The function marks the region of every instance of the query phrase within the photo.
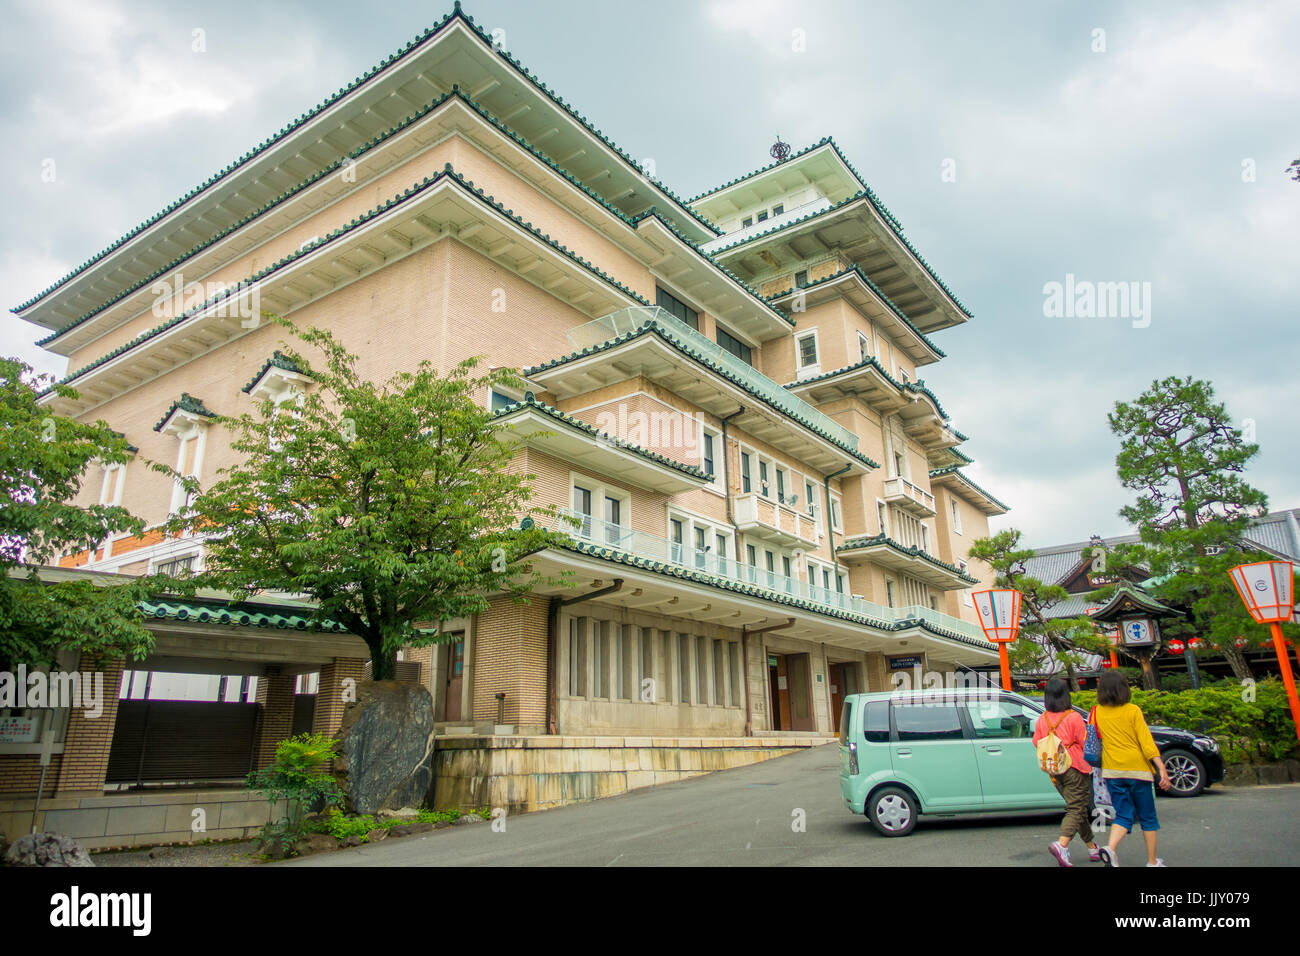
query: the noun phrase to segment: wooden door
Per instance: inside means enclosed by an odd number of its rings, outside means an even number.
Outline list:
[[[462,719],[462,697],[464,658],[464,634],[459,634],[455,643],[449,645],[445,689],[445,720],[450,721],[458,721]]]

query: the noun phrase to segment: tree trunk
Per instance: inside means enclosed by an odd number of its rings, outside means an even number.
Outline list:
[[[396,651],[384,652],[382,643],[378,646],[370,643],[371,663],[371,673],[370,677],[371,681],[390,680],[395,679],[396,671]]]
[[[1240,681],[1254,678],[1253,672],[1243,653],[1242,649],[1231,643],[1225,643],[1222,650],[1223,655],[1229,664],[1235,677]]]
[[[1143,676],[1143,687],[1147,690],[1156,690],[1160,689],[1160,685],[1159,676],[1154,666],[1151,653],[1143,653],[1139,658]]]

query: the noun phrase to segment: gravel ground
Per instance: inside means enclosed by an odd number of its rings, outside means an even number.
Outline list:
[[[242,840],[204,845],[179,846],[112,851],[93,854],[92,858],[96,867],[171,867],[252,866],[260,864],[252,857],[256,852],[256,840]]]

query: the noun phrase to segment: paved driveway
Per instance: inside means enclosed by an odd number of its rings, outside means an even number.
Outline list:
[[[509,818],[504,832],[494,832],[486,822],[290,861],[277,866],[448,866],[525,865],[646,866],[689,865],[1056,866],[1045,848],[1058,832],[1059,815],[924,821],[906,838],[881,838],[864,818],[850,814],[839,801],[836,746],[830,745],[766,762],[593,802]],[[1160,853],[1170,865],[1290,865],[1300,856],[1300,831],[1294,824],[1300,804],[1300,785],[1231,789],[1216,788],[1191,800],[1161,799],[1158,804],[1162,824]],[[1134,862],[1140,861],[1140,836],[1124,841]],[[807,815],[805,832],[792,830],[796,809]]]

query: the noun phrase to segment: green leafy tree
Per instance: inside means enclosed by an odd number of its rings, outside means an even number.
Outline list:
[[[392,678],[398,649],[439,643],[438,623],[487,610],[490,595],[503,592],[520,600],[542,580],[525,559],[551,542],[551,534],[519,518],[528,510],[533,477],[510,464],[517,444],[505,438],[475,395],[513,379],[505,370],[475,377],[476,360],[466,360],[443,376],[427,362],[377,385],[360,377],[356,358],[326,330],[312,329],[295,334],[324,358],[316,365],[286,346],[284,357],[312,381],[293,401],[261,400],[252,412],[213,420],[226,430],[239,463],[220,469],[215,483],[206,489],[159,463],[154,468],[184,482],[191,499],[170,522],[170,529],[206,536],[205,569],[181,583],[185,588],[213,587],[241,598],[268,591],[308,596],[315,604],[315,621],[338,621],[368,643],[374,680]]]
[[[141,532],[143,524],[118,505],[75,505],[88,468],[94,463],[121,464],[128,459],[128,443],[104,422],[84,423],[54,413],[37,401],[40,391],[50,386],[49,376],[33,376],[31,367],[17,359],[0,358],[0,539],[0,668],[52,666],[61,647],[103,656],[143,658],[154,644],[136,605],[148,593],[148,582],[143,579],[100,587],[88,580],[43,582],[37,578],[39,567],[55,564],[62,554],[97,548],[111,535]],[[55,394],[75,399],[76,390],[57,384]]]
[[[1105,654],[1108,647],[1086,616],[1051,618],[1047,612],[1070,596],[1063,587],[1039,580],[1025,571],[1026,562],[1034,556],[1034,550],[1020,547],[1021,531],[1009,529],[972,542],[969,554],[989,565],[995,572],[995,587],[1018,589],[1022,593],[1020,637],[1008,648],[1012,672],[1040,674],[1053,671],[1059,663],[1071,685],[1076,686],[1075,672],[1088,654]]]
[[[1245,439],[1206,380],[1171,377],[1156,382],[1133,402],[1117,402],[1108,422],[1122,444],[1115,463],[1122,486],[1138,494],[1133,504],[1123,507],[1119,514],[1137,528],[1142,542],[1111,557],[1111,566],[1145,565],[1156,580],[1151,591],[1164,603],[1187,610],[1187,620],[1165,625],[1165,637],[1197,637],[1218,646],[1239,679],[1252,676],[1235,638],[1243,636],[1252,644],[1268,639],[1268,629],[1255,624],[1240,601],[1227,573],[1236,564],[1266,559],[1243,538],[1252,518],[1267,513],[1267,497],[1242,476],[1260,446]]]

